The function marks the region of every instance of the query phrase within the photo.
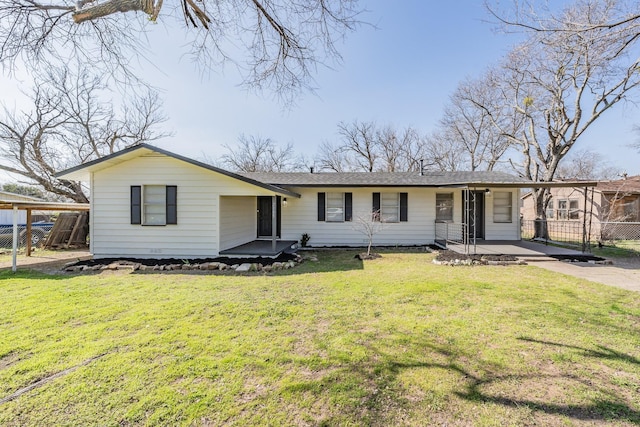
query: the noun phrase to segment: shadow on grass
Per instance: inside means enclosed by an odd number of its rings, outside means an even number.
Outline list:
[[[10,270],[0,270],[0,280],[19,279],[52,280],[68,280],[69,275],[61,274],[53,274],[42,272],[32,269],[19,269],[14,273]]]
[[[596,347],[601,350],[595,350],[577,346],[549,341],[538,340],[526,337],[520,337],[519,340],[524,341],[546,345],[580,350],[584,356],[603,359],[624,361],[635,364],[640,365],[640,359],[630,355],[616,351],[607,347],[599,345]]]
[[[316,393],[318,398],[350,392],[355,396],[350,405],[340,405],[341,412],[327,419],[323,419],[319,425],[334,425],[354,421],[358,423],[383,425],[387,422],[393,422],[394,410],[410,411],[415,403],[402,389],[400,377],[403,371],[414,369],[436,369],[452,373],[458,380],[453,381],[452,388],[459,388],[461,380],[464,388],[446,393],[440,390],[424,390],[430,414],[434,411],[447,412],[447,404],[451,395],[472,403],[488,403],[514,409],[526,408],[549,415],[563,416],[582,421],[618,421],[640,423],[640,411],[630,406],[612,390],[605,386],[599,389],[606,397],[592,398],[592,403],[582,404],[566,404],[521,398],[516,395],[530,392],[524,389],[511,390],[512,384],[519,384],[523,381],[534,382],[556,381],[560,384],[569,381],[593,388],[591,381],[568,373],[557,374],[494,374],[501,367],[488,364],[473,366],[477,360],[470,361],[469,357],[449,347],[422,342],[423,354],[433,361],[417,358],[401,360],[367,344],[368,361],[359,362],[338,360],[336,364],[341,367],[319,378],[295,383],[284,389],[291,393]],[[591,351],[584,349],[591,357],[616,358],[633,363],[639,363],[636,358],[600,346],[605,351]],[[508,395],[515,393],[514,398]]]

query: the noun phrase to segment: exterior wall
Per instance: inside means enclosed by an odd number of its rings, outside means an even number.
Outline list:
[[[566,187],[568,188],[552,188],[549,190],[554,204],[554,210],[557,210],[558,204],[558,200],[577,200],[579,212],[578,219],[574,219],[569,221],[582,221],[586,210],[588,216],[592,209],[594,221],[598,219],[602,216],[602,194],[597,190],[593,192],[593,202],[591,188],[587,192],[587,201],[585,210],[584,189],[580,188]],[[536,219],[535,210],[535,201],[532,195],[528,195],[522,198],[522,206],[520,210],[523,220],[532,220]],[[557,220],[554,218],[548,218],[548,220]]]
[[[435,214],[435,191],[426,189],[414,188],[292,188],[292,190],[302,195],[300,199],[288,198],[287,206],[282,209],[282,239],[299,240],[303,233],[308,233],[311,238],[309,242],[309,246],[362,246],[368,243],[367,237],[356,230],[358,215],[370,215],[372,208],[372,192],[408,192],[408,222],[386,223],[381,231],[374,236],[374,245],[419,245],[433,242],[435,230],[434,224]],[[339,222],[329,222],[317,221],[317,192],[351,192],[353,196],[353,221]]]
[[[152,154],[131,159],[93,173],[91,177],[91,250],[96,258],[123,256],[146,258],[192,258],[217,256],[220,251],[255,239],[257,225],[256,196],[273,196],[273,192],[161,154]],[[379,187],[358,188],[316,188],[298,187],[290,189],[301,194],[301,198],[287,197],[287,204],[281,210],[281,239],[298,240],[304,232],[312,236],[309,244],[313,246],[362,246],[368,243],[367,237],[356,229],[358,215],[369,215],[372,208],[372,193],[408,192],[408,222],[384,223],[383,229],[374,236],[374,245],[421,245],[433,243],[435,238],[435,201],[437,193],[454,193],[453,222],[460,224],[462,217],[462,190],[458,188]],[[132,185],[177,185],[177,224],[162,226],[132,225],[130,215],[130,189]],[[317,222],[317,192],[352,192],[354,222]],[[519,239],[517,189],[511,189],[513,197],[513,222],[499,224],[493,223],[493,206],[491,197],[485,197],[485,239]]]
[[[18,202],[23,201],[30,202],[38,200],[32,197],[0,191],[0,200],[7,201],[11,201]],[[9,209],[0,209],[0,225],[13,225],[13,210]],[[18,210],[18,224],[25,224],[27,215],[25,210]]]
[[[485,196],[485,240],[520,240],[519,202],[519,189],[512,189],[492,188],[490,194]],[[511,222],[494,222],[494,199],[493,195],[497,192],[511,192],[511,197],[512,215]]]
[[[0,212],[0,225],[13,225],[13,210],[6,209],[2,209]],[[18,210],[18,224],[26,224],[26,210]]]
[[[219,202],[220,196],[234,195],[241,196],[272,195],[268,190],[159,154],[141,156],[94,173],[92,179],[91,219],[92,223],[91,250],[95,257],[124,256],[146,258],[163,258],[212,257],[218,255],[220,246]],[[130,185],[177,185],[177,225],[156,226],[130,225]]]
[[[220,250],[228,249],[248,242],[256,238],[257,217],[256,210],[257,197],[245,196],[236,197],[230,196],[224,196],[220,198]]]
[[[435,205],[436,193],[454,193],[453,223],[460,223],[462,219],[462,193],[461,189],[439,188],[309,188],[291,188],[303,196],[299,199],[288,198],[287,206],[282,209],[282,239],[299,240],[303,233],[308,233],[310,237],[309,246],[362,246],[368,243],[367,237],[356,230],[358,214],[370,215],[372,207],[372,192],[408,192],[408,222],[386,223],[381,231],[374,236],[374,245],[421,245],[434,243],[435,237]],[[317,221],[317,192],[351,192],[353,196],[353,222],[327,222]],[[513,222],[507,223],[493,224],[493,206],[491,197],[485,198],[485,234],[487,240],[519,240],[518,201],[518,189],[507,189],[512,192],[512,208]]]

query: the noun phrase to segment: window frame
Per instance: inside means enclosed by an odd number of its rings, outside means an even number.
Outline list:
[[[547,207],[545,211],[546,218],[549,219],[555,219],[554,200],[553,198],[550,198],[548,202]]]
[[[338,223],[345,222],[345,192],[325,192],[325,222]],[[339,208],[341,212],[341,219],[337,220],[338,219],[330,219],[329,209],[338,209],[338,207],[330,207],[330,200],[337,201],[337,198],[331,199],[330,195],[340,195],[341,204]]]
[[[164,226],[177,224],[177,185],[154,184],[130,185],[130,221],[131,225],[151,226]],[[157,217],[157,221],[153,221],[153,216]]]
[[[509,191],[493,191],[493,223],[513,223],[513,192]],[[508,201],[508,203],[504,205],[499,205],[498,203],[503,201]],[[507,212],[500,212],[504,210]],[[505,195],[508,197],[503,197]]]
[[[142,201],[141,206],[142,210],[141,217],[143,226],[163,226],[167,224],[167,214],[166,203],[167,199],[166,194],[166,185],[152,184],[145,184],[142,189]],[[158,223],[151,221],[156,215],[159,219]],[[160,208],[157,210],[163,212],[152,213],[153,208]],[[157,197],[162,199],[154,200],[148,200],[153,197]],[[152,190],[157,191],[155,195]]]
[[[440,223],[453,223],[454,219],[454,192],[441,193],[443,192],[437,192],[435,199],[435,210],[436,208],[435,217],[435,222]],[[438,202],[438,196],[450,196],[450,206],[446,207],[450,210],[450,215],[446,215],[450,218],[439,218],[439,212],[441,208]]]
[[[576,221],[580,219],[579,199],[573,199],[565,198],[558,200],[558,206],[556,211],[557,219],[567,221]],[[572,204],[575,204],[575,207],[572,207]],[[564,203],[565,207],[561,208]]]
[[[381,222],[386,223],[396,223],[400,222],[400,192],[380,192],[380,202],[379,217]],[[395,203],[385,206],[385,195],[388,201],[392,196],[395,196]],[[385,208],[394,209],[394,216],[389,217],[388,218],[389,214],[385,214]]]

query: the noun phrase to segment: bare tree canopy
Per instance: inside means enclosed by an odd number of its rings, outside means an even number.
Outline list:
[[[588,150],[575,150],[570,153],[559,166],[556,174],[558,178],[572,180],[612,180],[622,176],[623,171],[607,162],[602,154]]]
[[[429,139],[431,147],[432,157],[435,163],[449,168],[454,167],[457,162],[464,161],[464,170],[493,170],[509,149],[513,143],[504,133],[504,128],[512,131],[518,128],[518,116],[511,114],[509,110],[499,103],[500,95],[499,73],[492,69],[479,78],[463,80],[450,97],[438,126],[438,130]],[[447,151],[444,141],[448,141],[449,147]]]
[[[142,142],[152,141],[166,135],[155,130],[164,119],[160,111],[158,95],[152,92],[126,100],[120,112],[116,112],[112,103],[104,98],[105,87],[100,80],[85,70],[75,74],[65,70],[51,70],[47,76],[36,80],[29,98],[32,104],[30,111],[10,110],[5,104],[0,119],[0,169],[24,177],[28,183],[40,185],[44,190],[78,202],[88,202],[85,190],[79,182],[60,180],[53,176],[56,172],[71,166],[101,157]]]
[[[527,9],[517,9],[514,15],[518,17],[527,16],[536,22],[515,21],[516,28],[530,30],[526,41],[512,50],[500,65],[500,105],[508,107],[519,125],[512,131],[501,126],[493,106],[484,107],[499,131],[520,148],[523,162],[516,166],[523,176],[534,181],[553,181],[562,161],[590,127],[607,111],[630,96],[636,96],[640,83],[638,33],[636,25],[610,25],[620,20],[623,2],[608,0],[579,0],[561,10],[548,15],[526,14]],[[549,199],[547,190],[539,189],[534,191],[537,217],[545,219],[545,209]]]
[[[191,51],[200,66],[207,70],[226,61],[234,62],[243,72],[246,86],[258,89],[269,89],[289,99],[303,89],[311,89],[312,75],[318,65],[341,60],[336,44],[348,33],[356,29],[361,11],[357,0],[205,0],[201,1],[185,0],[163,6],[163,0],[79,0],[73,4],[60,0],[0,0],[0,63],[11,68],[21,61],[33,67],[66,62],[73,58],[102,72],[108,72],[120,79],[135,76],[130,64],[133,58],[145,58],[150,48],[146,34],[152,21],[163,20],[172,28],[181,26],[190,38]]]
[[[485,3],[490,14],[509,31],[522,31],[538,33],[581,33],[595,39],[600,35],[608,37],[613,31],[626,38],[628,44],[633,42],[640,34],[640,6],[637,1],[627,0],[578,0],[563,11],[553,8],[559,4],[545,0],[514,0],[502,3],[508,5],[506,9],[500,9],[498,2],[486,1]],[[602,19],[593,19],[588,15],[580,15],[586,10],[594,10]]]
[[[316,158],[316,162],[321,169],[339,172],[361,171],[368,172],[380,171],[394,172],[418,170],[424,151],[424,141],[416,130],[410,127],[398,132],[392,125],[380,126],[374,122],[361,122],[357,120],[351,123],[342,122],[338,124],[338,132],[342,141],[333,144],[326,142],[322,144]]]
[[[224,147],[228,152],[221,157],[221,165],[234,171],[247,172],[280,172],[300,170],[304,169],[304,160],[300,158],[296,157],[291,144],[281,147],[274,141],[268,138],[263,138],[259,136],[251,136],[241,135],[238,141],[238,145],[234,147],[225,144]]]

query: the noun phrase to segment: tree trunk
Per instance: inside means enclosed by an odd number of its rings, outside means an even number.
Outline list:
[[[548,190],[544,188],[539,188],[534,190],[533,189],[533,194],[535,202],[535,215],[534,234],[534,238],[538,238],[548,240],[549,237],[548,230],[546,214],[547,199],[546,195],[547,195]]]
[[[150,15],[153,13],[154,9],[153,4],[153,0],[109,0],[109,1],[93,6],[82,9],[73,13],[73,18],[76,24],[89,20],[93,20],[119,12],[138,11],[142,11]]]

